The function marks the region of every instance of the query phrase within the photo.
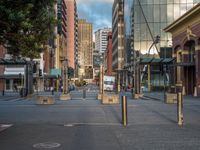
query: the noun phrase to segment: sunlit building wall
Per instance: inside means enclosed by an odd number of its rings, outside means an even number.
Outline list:
[[[85,68],[94,66],[93,65],[93,45],[92,30],[92,24],[88,22],[84,19],[78,19],[78,51],[78,61],[80,65],[79,74],[79,76],[85,76]]]
[[[67,11],[67,52],[68,66],[74,69],[75,69],[75,64],[76,48],[76,38],[77,40],[76,35],[77,35],[76,32],[76,26],[77,18],[76,20],[77,13],[76,4],[76,0],[64,0],[66,1]]]
[[[114,0],[114,1],[112,9],[112,65],[113,71],[115,71],[123,69],[124,65],[124,0]]]
[[[112,29],[110,28],[102,28],[104,29],[100,29],[95,32],[95,50],[98,50],[100,54],[102,54],[106,51],[107,43],[108,43],[107,38],[109,31],[110,33]]]

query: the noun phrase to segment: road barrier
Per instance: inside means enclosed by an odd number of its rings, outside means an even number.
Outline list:
[[[128,118],[127,109],[127,96],[122,96],[122,104],[121,102],[122,110],[122,122],[123,126],[127,126],[128,122]]]

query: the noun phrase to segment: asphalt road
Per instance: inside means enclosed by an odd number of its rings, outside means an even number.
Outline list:
[[[59,94],[55,94],[56,104],[52,105],[36,105],[35,98],[23,99],[14,95],[10,96],[0,97],[0,150],[29,150],[42,149],[65,150],[181,150],[196,150],[200,149],[200,100],[194,100],[186,99],[184,102],[184,126],[181,128],[177,126],[176,119],[176,105],[171,105],[165,104],[161,101],[149,100],[134,100],[128,99],[128,126],[124,128],[121,124],[121,105],[102,105],[100,101],[96,99],[98,88],[90,84],[89,86],[85,87],[87,94],[86,99],[82,99],[82,88],[71,92],[72,100],[68,101],[59,101]],[[42,94],[52,94],[50,93],[39,93]]]

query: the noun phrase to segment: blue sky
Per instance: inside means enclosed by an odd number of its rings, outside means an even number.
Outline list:
[[[93,23],[93,30],[95,31],[99,29],[100,28],[107,27],[111,27],[112,23],[112,5],[114,0],[77,0],[78,12],[79,18],[85,19],[89,22]]]

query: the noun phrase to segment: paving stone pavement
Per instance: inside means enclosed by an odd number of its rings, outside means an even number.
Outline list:
[[[143,100],[145,99],[136,100],[128,99],[128,126],[124,128],[121,124],[121,105],[102,105],[100,101],[96,100],[95,93],[88,93],[86,100],[75,98],[81,96],[81,91],[74,91],[72,100],[66,101],[59,101],[59,95],[55,95],[56,99],[55,105],[35,105],[35,97],[27,100],[25,99],[14,101],[6,101],[0,100],[0,124],[12,124],[12,126],[0,132],[0,150],[34,150],[33,145],[39,143],[59,143],[60,147],[50,148],[56,150],[196,150],[200,149],[200,101],[185,99],[184,108],[184,127],[178,127],[176,120],[176,104],[166,104],[162,101],[157,101],[149,99]]]

